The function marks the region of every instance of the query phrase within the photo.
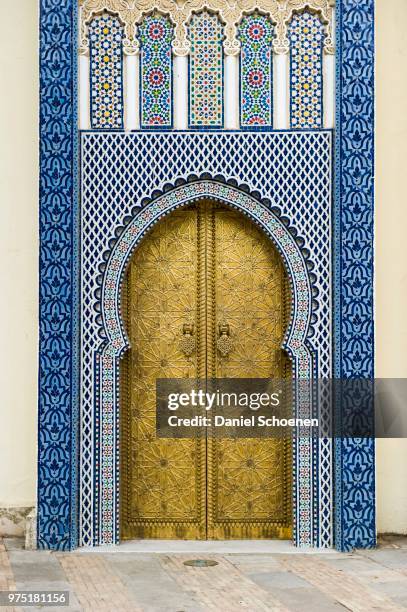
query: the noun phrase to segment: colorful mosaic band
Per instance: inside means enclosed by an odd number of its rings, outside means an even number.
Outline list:
[[[322,101],[323,93],[322,51],[323,41],[323,25],[318,16],[306,11],[300,14],[294,14],[289,27],[289,32],[291,55],[290,84],[291,102],[290,108],[291,124],[292,129],[318,128],[322,127],[323,111],[323,105]]]
[[[203,11],[192,16],[189,28],[189,33],[191,48],[189,62],[189,121],[190,127],[223,127],[223,121],[223,28],[217,15]]]
[[[273,109],[272,104],[273,81],[272,74],[272,50],[273,26],[267,16],[256,13],[243,18],[239,28],[239,38],[241,42],[240,69],[240,122],[242,127],[265,126],[272,126]]]
[[[140,123],[142,128],[161,127],[171,128],[172,124],[172,49],[171,44],[173,36],[173,28],[168,18],[156,13],[145,18],[139,29],[141,48],[141,119]]]
[[[122,51],[123,29],[118,19],[106,13],[95,17],[89,25],[91,93],[91,124],[93,128],[123,128],[123,70]]]

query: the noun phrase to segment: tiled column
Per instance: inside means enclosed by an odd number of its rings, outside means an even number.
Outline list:
[[[173,60],[173,79],[174,77],[173,88],[174,116],[174,129],[184,130],[188,128],[188,56],[180,56],[174,55]]]
[[[139,57],[138,53],[133,55],[124,55],[124,124],[126,130],[134,130],[140,127],[139,111],[140,107],[139,92]]]
[[[287,129],[290,127],[289,110],[289,54],[278,54],[274,53],[273,58],[273,62],[274,76],[273,80],[274,94],[274,122],[273,124],[275,129]]]
[[[359,379],[372,382],[371,389],[373,393],[375,345],[374,340],[374,116],[374,33],[375,29],[374,0],[347,0],[337,3],[336,14],[337,31],[336,36],[337,92],[339,107],[336,129],[335,182],[335,225],[337,232],[334,248],[334,341],[335,379]],[[372,548],[376,546],[375,481],[375,438],[336,437],[335,441],[335,516],[336,547],[340,550],[349,551],[355,548]],[[339,421],[349,431],[354,422],[355,406],[354,394],[342,393],[334,407]],[[374,423],[374,408],[371,392],[361,393],[358,414],[359,423]]]
[[[239,129],[240,125],[239,110],[240,105],[239,104],[239,55],[226,55],[224,65],[224,110],[225,114],[224,119],[224,125],[225,129]]]
[[[81,55],[79,57],[79,128],[82,130],[90,129],[91,126],[90,119],[90,61],[89,56]]]

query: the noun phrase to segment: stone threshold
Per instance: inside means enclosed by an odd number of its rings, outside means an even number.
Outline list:
[[[95,547],[83,547],[74,551],[82,554],[95,553],[133,553],[148,554],[152,553],[163,554],[189,553],[198,554],[277,554],[337,554],[336,549],[308,548],[299,548],[294,546],[290,540],[230,540],[226,541],[182,540],[130,540],[117,545],[103,545]]]

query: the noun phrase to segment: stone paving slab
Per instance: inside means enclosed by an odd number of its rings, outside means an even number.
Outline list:
[[[366,612],[369,610],[374,610],[378,612],[400,612],[404,609],[398,605],[389,598],[380,594],[377,590],[369,588],[366,584],[354,575],[353,576],[335,568],[324,562],[317,557],[310,563],[309,558],[297,556],[298,557],[286,557],[281,560],[282,565],[286,568],[287,571],[291,571],[303,578],[318,590],[341,604],[346,608],[355,612]]]
[[[280,590],[305,588],[309,587],[307,581],[291,572],[287,572],[283,571],[283,567],[279,569],[282,571],[264,571],[256,573],[248,572],[249,573],[243,572],[247,577],[254,582],[272,593],[276,589],[280,589]],[[241,566],[238,570],[242,571]]]
[[[308,588],[293,588],[289,589],[273,587],[273,595],[280,600],[290,612],[345,612],[350,610],[333,599],[325,595],[319,591],[308,586]]]
[[[111,568],[107,561],[99,553],[87,557],[76,554],[55,554],[74,590],[81,607],[84,612],[95,610],[106,612],[112,612],[118,610],[122,612],[142,612],[142,608],[138,604],[131,596],[124,584]]]
[[[276,557],[269,555],[225,555],[225,559],[233,563],[239,571],[246,575],[257,574],[275,572],[279,572],[281,569]]]
[[[188,612],[205,612],[197,597],[191,591],[183,589],[168,573],[162,566],[158,555],[140,555],[129,558],[129,554],[123,555],[112,554],[105,557],[112,568],[117,574],[138,603],[144,612],[172,612],[180,610],[188,610]]]
[[[395,601],[395,600],[407,602],[407,580],[392,580],[394,581],[375,582],[374,589],[391,599]]]
[[[378,563],[390,569],[396,570],[397,569],[407,571],[407,549],[381,549],[377,550],[362,550],[358,552],[361,556],[369,559],[374,562]]]
[[[6,549],[4,542],[0,539],[0,591],[12,591],[16,590],[16,585],[13,572],[9,558],[8,552]],[[11,612],[13,611],[18,612],[22,609],[18,607],[8,607],[10,606],[2,608],[6,612]]]
[[[113,552],[102,552],[98,549],[68,553],[53,553],[46,551],[25,551],[21,540],[12,537],[0,542],[0,589],[25,590],[70,590],[70,607],[41,608],[50,612],[68,610],[72,612],[224,612],[333,612],[400,612],[407,609],[407,538],[387,538],[380,549],[342,554],[332,550],[330,554],[299,551],[294,554],[284,552],[268,553],[256,551],[248,554],[241,551],[218,554],[200,551],[205,554],[183,553],[159,553],[122,551],[120,546]],[[213,567],[186,567],[183,562],[195,558],[213,559],[218,564]],[[36,606],[17,609],[26,612],[42,609]]]
[[[178,583],[182,587],[191,591],[202,603],[204,610],[216,612],[234,612],[238,609],[262,612],[287,612],[288,610],[279,600],[239,572],[235,566],[223,557],[212,555],[205,557],[218,562],[217,566],[204,568],[186,567],[183,563],[191,557],[182,555],[161,556],[161,564]]]

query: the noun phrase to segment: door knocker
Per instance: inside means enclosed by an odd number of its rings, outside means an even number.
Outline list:
[[[223,357],[227,357],[230,352],[233,348],[233,342],[230,336],[230,328],[229,324],[225,323],[219,323],[219,337],[217,341],[217,348],[220,353]]]
[[[181,338],[180,345],[181,350],[188,359],[195,352],[196,346],[196,339],[194,335],[194,323],[188,324],[183,324],[183,334]]]

